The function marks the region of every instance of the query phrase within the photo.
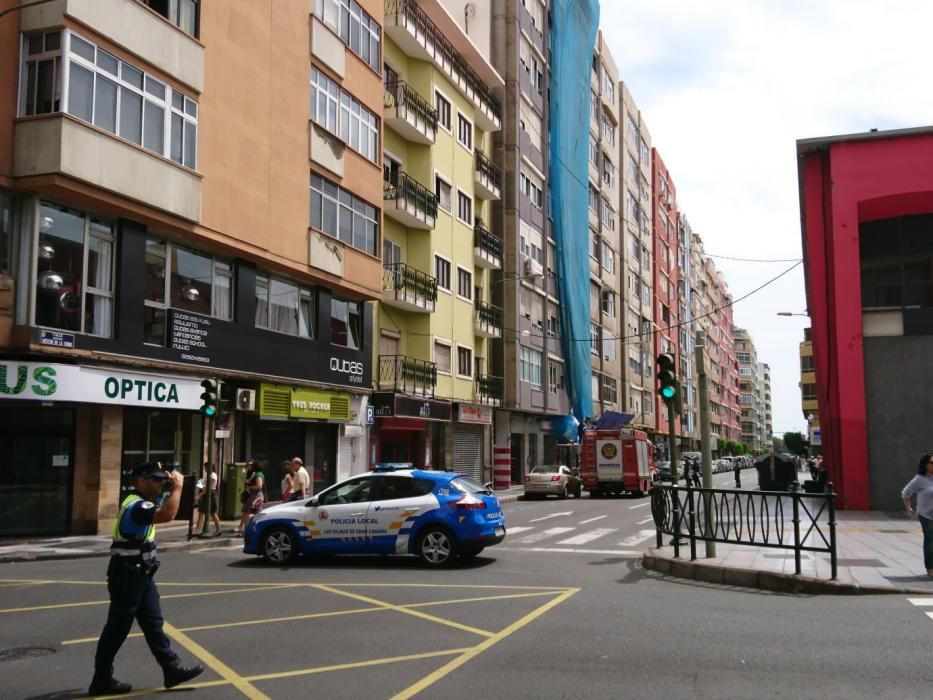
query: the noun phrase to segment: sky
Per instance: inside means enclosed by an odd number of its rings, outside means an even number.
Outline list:
[[[664,160],[675,183],[678,204],[709,254],[754,259],[798,259],[802,257],[795,146],[796,139],[933,124],[933,92],[928,85],[931,62],[929,27],[933,25],[933,5],[914,0],[887,0],[882,4],[858,0],[601,0],[601,27],[604,38],[652,136],[652,143]],[[734,307],[734,324],[750,331],[760,360],[771,366],[774,433],[806,429],[799,392],[799,343],[810,320],[804,316],[778,317],[777,311],[806,312],[803,267],[799,267]],[[736,299],[792,266],[793,262],[757,263],[714,258]]]

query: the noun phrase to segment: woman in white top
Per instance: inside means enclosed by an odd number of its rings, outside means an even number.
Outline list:
[[[919,519],[924,537],[923,545],[924,561],[928,576],[933,577],[933,455],[927,453],[922,455],[918,465],[917,475],[908,483],[902,491],[902,496],[905,508],[908,514]],[[916,509],[911,504],[911,498],[916,495]]]

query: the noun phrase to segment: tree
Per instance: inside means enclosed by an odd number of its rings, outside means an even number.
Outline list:
[[[802,433],[798,432],[788,432],[783,434],[783,441],[788,451],[795,455],[800,456],[806,455],[807,451],[805,443],[806,439]]]
[[[772,436],[772,451],[777,454],[787,451],[787,448],[782,438],[776,436]]]

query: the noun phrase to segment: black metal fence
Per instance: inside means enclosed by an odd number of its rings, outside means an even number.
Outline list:
[[[686,536],[689,542],[691,560],[696,560],[696,541],[713,542],[792,550],[795,556],[795,572],[801,574],[801,552],[829,553],[832,579],[837,578],[837,555],[835,507],[836,494],[832,490],[832,484],[828,484],[826,493],[810,494],[798,491],[782,492],[692,488],[666,484],[655,484],[651,492],[651,510],[657,533],[657,547],[662,546],[662,535],[672,535],[675,557],[680,557],[681,537]]]

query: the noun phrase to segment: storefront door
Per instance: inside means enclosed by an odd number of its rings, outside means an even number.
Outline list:
[[[196,448],[201,442],[201,417],[197,412],[165,411],[131,408],[124,409],[122,473],[121,478],[121,499],[133,486],[130,479],[132,470],[138,464],[144,462],[160,462],[164,465],[172,464],[185,473],[200,474],[200,449]]]
[[[39,408],[18,408],[0,410],[0,536],[39,535],[47,536],[68,534],[72,495],[73,452],[73,411],[69,409]]]

